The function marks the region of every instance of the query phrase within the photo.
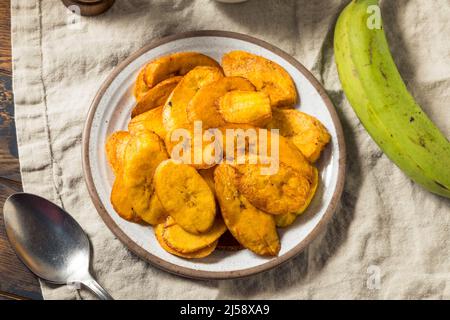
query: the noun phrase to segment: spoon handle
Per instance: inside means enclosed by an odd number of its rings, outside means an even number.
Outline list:
[[[88,275],[83,278],[80,282],[93,293],[101,300],[114,300],[113,298],[89,273]]]

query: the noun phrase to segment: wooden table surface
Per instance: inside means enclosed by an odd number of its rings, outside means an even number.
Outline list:
[[[10,0],[2,0],[0,3],[0,208],[1,212],[0,217],[0,300],[5,299],[42,299],[41,291],[36,277],[20,262],[11,248],[6,236],[3,220],[3,205],[6,198],[11,194],[22,190],[16,139],[15,131],[12,80],[11,40],[10,27]]]

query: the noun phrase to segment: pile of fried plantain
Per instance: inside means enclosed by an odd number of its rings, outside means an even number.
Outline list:
[[[277,228],[290,226],[310,204],[319,185],[319,174],[314,164],[330,140],[329,131],[315,118],[292,108],[299,102],[295,84],[285,69],[272,61],[248,52],[233,51],[224,55],[221,65],[208,56],[194,52],[181,52],[157,58],[144,66],[137,76],[133,93],[136,99],[127,131],[116,131],[106,141],[106,154],[115,176],[110,201],[118,214],[128,221],[153,225],[156,238],[163,249],[171,254],[188,259],[205,258],[217,249],[236,250],[246,248],[260,256],[277,256],[281,248]],[[172,134],[180,128],[187,134],[182,142],[193,146],[194,124],[201,120],[203,133],[216,129],[223,134],[222,149],[211,151],[204,145],[199,149],[191,148],[189,154],[172,158],[177,146]],[[268,153],[263,156],[255,153],[247,140],[243,146],[236,145],[232,150],[225,149],[228,137],[225,133],[229,130],[255,130],[258,142],[264,137],[260,133],[268,134]],[[268,175],[261,175],[262,170],[270,157],[279,159],[278,170]],[[247,161],[243,163],[222,161],[237,154],[242,147]],[[271,154],[271,135],[277,135],[278,147],[277,154]],[[200,154],[202,161],[192,163]],[[279,129],[278,133],[264,129]],[[235,143],[239,137],[231,136]]]

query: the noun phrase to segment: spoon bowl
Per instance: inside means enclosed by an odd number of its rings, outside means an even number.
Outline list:
[[[42,279],[55,284],[83,284],[101,299],[113,299],[93,278],[89,272],[90,248],[89,239],[79,224],[63,209],[51,202],[41,197],[26,193],[17,193],[10,196],[6,201],[3,209],[6,231],[9,241],[19,257],[30,270]]]

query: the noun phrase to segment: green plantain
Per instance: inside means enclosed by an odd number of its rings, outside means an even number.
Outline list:
[[[334,42],[336,62],[340,79],[345,93],[350,103],[364,126],[374,140],[390,159],[412,179],[430,191],[450,199],[450,143],[423,111],[408,91],[399,73],[391,54],[382,25],[372,27],[369,22],[374,8],[378,8],[378,0],[353,0],[344,10],[341,14],[336,25]]]

